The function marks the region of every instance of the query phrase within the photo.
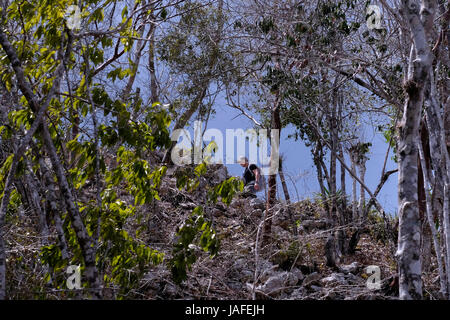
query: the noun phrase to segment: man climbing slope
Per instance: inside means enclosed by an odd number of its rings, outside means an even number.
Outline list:
[[[258,167],[254,164],[249,164],[248,158],[241,156],[239,160],[240,165],[245,168],[243,173],[244,189],[243,195],[246,196],[256,197],[255,193],[261,189],[261,187],[259,183],[260,179],[260,171]]]

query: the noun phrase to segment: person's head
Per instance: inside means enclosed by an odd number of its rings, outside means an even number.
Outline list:
[[[239,158],[239,164],[243,167],[247,167],[249,164],[248,159],[246,157],[242,156],[240,157]]]

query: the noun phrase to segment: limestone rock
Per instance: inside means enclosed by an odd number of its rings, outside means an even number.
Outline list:
[[[257,291],[258,290],[268,295],[274,296],[288,289],[288,288],[297,285],[298,279],[295,274],[287,272],[282,272],[276,274],[272,276],[262,285],[257,287]]]
[[[236,281],[226,281],[227,286],[232,289],[238,291],[242,290],[243,288],[243,283]]]
[[[246,259],[242,258],[238,258],[233,264],[230,270],[230,275],[241,282],[251,281],[253,279],[254,275],[252,271],[248,267]]]
[[[180,295],[179,291],[175,285],[171,283],[167,283],[164,288],[162,292],[164,295],[165,296],[169,298],[178,298]]]
[[[301,300],[305,299],[306,295],[307,295],[307,291],[304,287],[300,287],[300,288],[295,289],[292,293],[288,299],[291,300]]]
[[[316,292],[318,292],[322,291],[322,287],[316,285],[312,285],[311,284],[310,289]]]
[[[317,272],[313,272],[315,273],[312,273],[305,278],[302,285],[305,287],[306,287],[310,286],[314,284],[318,284],[320,279],[321,279],[321,275]]]
[[[284,228],[278,225],[273,225],[272,230],[273,234],[276,234],[279,239],[288,239],[291,237],[291,233]]]
[[[331,275],[322,279],[321,278],[321,283],[325,286],[329,286],[333,284],[348,284],[343,273],[332,273]]]
[[[345,274],[345,278],[349,283],[350,284],[354,285],[363,283],[364,281],[364,279],[351,273],[350,273],[346,275]]]
[[[361,267],[359,263],[355,261],[348,265],[344,265],[340,267],[340,271],[345,274],[349,274],[349,273],[353,274],[357,274]]]
[[[302,281],[305,278],[303,274],[300,269],[296,268],[293,268],[290,272],[296,276],[298,280],[298,281]]]
[[[337,295],[336,294],[333,290],[327,290],[326,289],[325,294],[323,297],[324,300],[336,300]]]
[[[306,232],[309,232],[313,230],[321,230],[326,228],[328,224],[328,221],[325,219],[322,219],[318,220],[307,220],[301,221],[301,224]]]
[[[250,207],[254,208],[255,209],[265,210],[265,202],[262,200],[258,198],[252,198],[249,203]]]
[[[273,217],[272,222],[274,226],[279,226],[284,229],[286,230],[290,227],[291,227],[292,222],[290,218],[287,210],[279,209],[280,210],[276,211]]]
[[[226,166],[222,165],[218,165],[218,167],[214,172],[213,176],[213,180],[215,183],[219,183],[227,179],[228,177],[228,172]]]
[[[258,277],[261,282],[266,282],[273,274],[274,276],[275,271],[274,271],[278,266],[273,264],[270,262],[266,260],[260,260],[258,264],[258,268],[259,272],[258,273]]]

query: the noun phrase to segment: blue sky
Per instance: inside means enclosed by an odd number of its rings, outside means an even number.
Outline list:
[[[294,127],[288,127],[283,129],[281,135],[280,152],[284,157],[283,167],[286,177],[291,199],[293,201],[314,197],[315,193],[319,192],[319,186],[317,182],[316,173],[309,148],[306,147],[302,141],[287,138],[288,135],[294,132]],[[367,126],[364,135],[366,142],[371,142],[372,144],[369,155],[369,159],[366,164],[367,169],[366,174],[366,183],[369,188],[374,191],[379,182],[382,168],[386,152],[388,147],[382,134],[371,132]],[[225,129],[236,129],[241,128],[245,130],[253,127],[253,123],[237,110],[227,106],[218,99],[216,102],[216,114],[209,120],[207,128],[212,128],[219,129],[222,133],[225,140]],[[377,198],[386,211],[391,214],[395,214],[397,209],[397,174],[393,174],[385,184]],[[230,175],[239,176],[242,174],[243,170],[239,164],[226,164],[227,168]],[[387,164],[386,171],[395,169],[397,166],[391,159],[393,155],[391,150]],[[351,188],[352,180],[347,173],[346,180],[347,195],[351,195]],[[340,188],[340,166],[338,163],[338,188]],[[279,185],[278,192],[279,197],[284,198],[278,178]],[[359,183],[357,189],[359,195]],[[193,131],[190,127],[192,136]],[[347,164],[351,163],[347,160]]]

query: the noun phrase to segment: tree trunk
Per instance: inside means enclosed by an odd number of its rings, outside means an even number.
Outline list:
[[[64,169],[62,165],[51,137],[46,122],[43,125],[43,138],[45,146],[47,150],[53,167],[55,171],[62,197],[64,199],[67,210],[72,221],[72,225],[76,233],[82,252],[85,265],[85,274],[94,298],[101,298],[100,282],[96,265],[96,250],[97,250],[95,242],[88,234],[83,221],[67,179],[64,173]]]
[[[331,131],[332,139],[332,145],[330,151],[330,186],[331,208],[331,218],[336,224],[340,224],[341,222],[338,216],[337,203],[337,191],[336,182],[337,178],[336,169],[337,162],[336,160],[338,139],[338,135],[335,121],[334,120],[336,115],[334,110],[331,117],[330,122]]]
[[[417,200],[417,179],[418,175],[417,162],[417,140],[422,100],[422,90],[417,87],[408,93],[407,100],[405,104],[404,115],[400,129],[398,146],[399,154],[399,229],[398,248],[397,253],[400,277],[399,278],[401,299],[422,299],[422,288],[420,254],[420,219]]]
[[[283,162],[282,158],[280,156],[279,161],[279,174],[285,199],[286,201],[288,214],[290,218],[293,229],[293,232],[296,237],[297,235],[297,229],[294,218],[293,219],[291,208],[291,202],[285,178],[282,166]]]
[[[39,188],[35,179],[35,174],[30,170],[32,169],[31,164],[28,163],[28,167],[30,172],[24,176],[27,188],[27,194],[29,194],[31,198],[31,204],[34,210],[38,217],[39,225],[39,231],[41,235],[42,239],[42,245],[48,245],[49,233],[46,214],[41,205],[41,198],[38,192]]]
[[[358,220],[357,200],[357,183],[356,179],[352,176],[352,218],[353,222],[357,222],[359,219]],[[351,170],[356,173],[356,170],[357,156],[354,151],[355,150],[350,151],[351,166]]]
[[[404,85],[406,96],[402,121],[399,125],[399,139],[398,143],[399,165],[399,229],[397,254],[399,270],[399,287],[400,299],[422,299],[421,263],[420,258],[420,241],[421,235],[417,193],[418,161],[418,150],[417,146],[421,111],[423,102],[424,84],[428,81],[431,64],[431,55],[427,39],[427,33],[424,24],[421,19],[420,11],[424,12],[430,4],[427,0],[422,3],[422,9],[417,1],[409,0],[402,0],[402,10],[411,33],[412,43],[407,80]]]
[[[270,215],[271,210],[275,202],[276,198],[276,179],[277,175],[275,171],[270,173],[268,179],[268,197],[266,207],[265,219],[264,224],[264,231],[262,243],[264,245],[268,243],[270,239],[271,235],[272,219]],[[280,97],[278,92],[275,99],[274,106],[271,113],[271,128],[279,131],[278,139],[281,134],[280,105]],[[271,156],[271,166],[274,161],[279,161],[279,159],[275,159],[274,157],[279,155],[275,155],[272,149]],[[271,144],[276,143],[279,145],[279,141],[276,142],[272,141]]]
[[[365,215],[365,209],[364,211],[365,203],[365,190],[363,186],[364,185],[360,185],[360,193],[358,206],[359,216],[361,221],[365,221],[367,218]],[[360,155],[359,158],[358,166],[359,172],[359,177],[362,182],[365,183],[366,164],[367,158],[365,155]]]
[[[81,248],[85,264],[85,271],[86,277],[93,291],[93,297],[97,298],[101,297],[100,286],[97,270],[95,263],[96,257],[96,247],[88,234],[83,222],[68,182],[65,173],[49,131],[48,126],[44,118],[45,112],[60,83],[64,68],[64,64],[68,61],[72,48],[72,34],[68,31],[68,42],[62,63],[58,66],[55,72],[55,79],[51,88],[44,102],[40,106],[37,98],[34,94],[30,84],[25,78],[23,69],[15,51],[2,31],[0,29],[0,43],[7,54],[15,71],[18,86],[36,116],[36,118],[26,136],[22,141],[18,151],[15,153],[11,168],[5,186],[8,186],[8,179],[12,179],[15,174],[18,163],[36,130],[40,126],[41,131],[44,144],[49,154],[52,165],[56,173],[61,194],[64,200]],[[4,258],[4,244],[1,233],[0,235],[0,299],[5,297],[4,285],[5,281],[3,272],[5,267]],[[5,188],[9,194],[6,191],[2,200],[2,204],[0,214],[0,229],[1,229],[9,199],[11,187]]]
[[[43,103],[39,105],[38,100],[35,96],[29,83],[26,81],[24,72],[20,61],[14,49],[5,34],[0,29],[0,43],[8,57],[16,75],[17,80],[17,85],[27,100],[31,108],[35,114],[35,119],[32,124],[25,137],[21,140],[20,144],[14,154],[9,172],[5,184],[0,210],[0,300],[6,299],[6,258],[5,245],[3,237],[3,230],[5,221],[6,211],[9,204],[10,197],[13,187],[13,182],[19,162],[31,141],[33,136],[44,121],[46,111],[59,86],[63,73],[65,61],[69,58],[72,48],[72,37],[68,34],[68,42],[65,54],[63,59],[56,69],[53,75],[55,77],[51,88]]]
[[[42,174],[44,188],[43,193],[47,202],[51,212],[54,218],[56,231],[58,236],[58,241],[61,252],[62,259],[65,260],[69,258],[67,241],[66,240],[61,217],[62,213],[65,212],[65,206],[62,200],[61,202],[61,209],[58,208],[57,199],[57,193],[56,189],[51,173],[47,167],[45,163],[44,158],[40,157],[39,160],[40,169]]]
[[[79,116],[78,111],[72,108],[70,110],[70,120],[72,128],[71,133],[71,139],[73,140],[78,136],[79,132],[80,120]],[[74,167],[76,159],[77,155],[75,151],[70,152],[70,162]]]
[[[431,237],[431,231],[428,223],[426,223],[426,200],[424,178],[425,173],[422,171],[428,169],[422,166],[420,161],[418,161],[418,198],[419,214],[421,221],[422,230],[421,249],[422,267],[424,271],[428,271],[431,264],[431,248],[432,244]],[[421,142],[418,143],[424,144],[423,140],[424,136],[421,129]],[[422,124],[422,130],[424,127]]]
[[[316,146],[313,153],[313,160],[316,167],[317,174],[317,178],[321,192],[321,199],[325,209],[325,211],[329,216],[329,208],[328,203],[326,197],[326,190],[324,184],[324,179],[323,175],[321,161],[322,163],[323,159],[321,159],[322,155],[320,148],[321,148],[320,143],[321,142],[317,142]]]
[[[429,68],[430,78],[425,92],[426,96],[426,123],[428,131],[429,149],[434,151],[430,152],[431,166],[435,173],[434,178],[432,207],[433,213],[437,213],[440,224],[444,228],[440,228],[441,232],[440,236],[442,243],[442,248],[446,250],[443,253],[446,267],[447,289],[448,296],[450,299],[450,232],[449,209],[449,194],[450,174],[449,170],[450,166],[449,154],[446,142],[445,124],[442,117],[445,116],[445,108],[444,115],[441,114],[439,102],[437,100],[438,94],[432,68]]]
[[[150,77],[150,88],[151,96],[150,100],[152,104],[158,102],[159,102],[158,90],[158,86],[156,74],[155,57],[155,30],[152,30],[151,36],[149,44],[149,55],[148,62]],[[151,28],[154,28],[154,25],[152,24]]]
[[[341,198],[343,208],[342,209],[345,213],[346,211],[347,204],[346,185],[346,177],[345,168],[344,168],[341,163],[340,170],[340,177],[341,183],[340,181],[341,186],[342,200]],[[345,160],[342,144],[341,142],[339,149],[340,157]],[[350,219],[346,218],[345,221],[346,219],[345,223],[349,222],[348,220]]]
[[[443,221],[445,241],[446,252],[445,256],[446,260],[447,282],[447,292],[449,300],[450,298],[450,219],[450,156],[446,144],[445,125],[443,121],[443,117],[440,112],[439,102],[437,100],[437,95],[438,95],[434,78],[431,66],[430,68],[430,94],[429,96],[430,108],[439,126],[432,128],[436,136],[440,148],[443,173],[443,181],[444,185],[443,192]]]
[[[425,111],[426,127],[428,135],[428,148],[425,148],[425,159],[429,158],[428,157],[427,149],[430,150],[429,155],[431,169],[434,171],[433,192],[433,196],[431,200],[432,212],[433,217],[437,217],[440,226],[439,231],[439,238],[442,245],[440,245],[442,252],[435,254],[443,256],[447,270],[448,266],[446,244],[446,227],[449,224],[446,222],[443,205],[445,197],[444,188],[444,178],[445,174],[443,157],[440,141],[439,132],[442,130],[438,120],[438,116],[435,111],[431,95],[431,85],[428,85],[427,89],[425,92],[426,96]],[[448,287],[447,282],[445,287]],[[446,290],[448,293],[448,288]]]
[[[331,133],[330,164],[330,188],[331,206],[330,215],[332,223],[332,228],[343,225],[343,223],[337,207],[337,189],[336,185],[337,175],[336,169],[337,165],[338,140],[337,115],[337,97],[338,93],[337,90],[333,90],[333,97],[331,113],[328,117],[328,122]],[[337,231],[332,231],[328,238],[325,248],[325,255],[327,259],[327,265],[334,268],[339,262],[339,260],[344,250],[344,236],[341,229]],[[337,83],[337,77],[335,81]]]
[[[435,223],[432,212],[432,205],[431,200],[429,194],[431,187],[430,181],[425,159],[423,148],[423,144],[419,142],[419,154],[421,165],[424,170],[422,171],[424,183],[425,190],[424,194],[425,198],[425,203],[426,207],[425,210],[429,228],[434,247],[436,253],[436,257],[438,266],[440,285],[440,292],[443,298],[446,296],[447,289],[447,285],[445,281],[445,276],[444,269],[442,261],[441,252],[441,247],[438,238],[438,234],[435,225]]]

